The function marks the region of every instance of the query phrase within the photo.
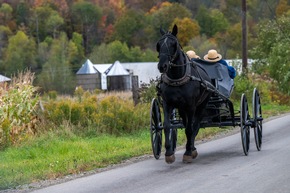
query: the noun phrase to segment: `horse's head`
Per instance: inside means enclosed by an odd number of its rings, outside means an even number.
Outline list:
[[[158,57],[159,59],[158,68],[161,73],[165,72],[167,71],[169,66],[176,58],[178,53],[177,54],[179,44],[176,36],[178,32],[178,29],[176,25],[175,24],[171,32],[166,32],[161,28],[160,27],[160,32],[162,36],[160,40],[157,43],[156,48],[158,53],[159,53]]]

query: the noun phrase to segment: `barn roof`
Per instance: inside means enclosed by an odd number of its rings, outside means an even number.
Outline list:
[[[119,61],[115,61],[114,64],[111,65],[105,72],[106,75],[109,76],[118,76],[129,75],[129,72],[123,67]]]
[[[11,79],[0,74],[0,82],[12,81],[11,80]]]
[[[130,72],[131,70],[133,74],[138,76],[139,82],[144,83],[150,83],[150,80],[153,79],[155,80],[156,78],[161,76],[161,75],[157,67],[157,62],[137,62],[133,63],[122,63],[122,64],[126,69],[130,69]]]
[[[96,70],[101,73],[103,73],[113,64],[95,64],[93,65]]]
[[[97,72],[92,63],[88,58],[86,61],[78,71],[76,74],[95,74]]]
[[[125,63],[121,63],[117,61],[112,64],[91,64],[91,60],[87,60],[87,61],[81,68],[77,73],[78,74],[89,74],[90,70],[83,70],[82,68],[86,69],[85,68],[84,66],[88,65],[92,65],[94,70],[92,70],[93,74],[98,73],[105,74],[103,75],[110,76],[118,76],[127,75],[131,74],[129,72],[133,73],[133,75],[137,75],[139,80],[139,82],[150,83],[151,78],[152,79],[157,79],[155,78],[159,76],[160,78],[160,73],[157,68],[157,62],[141,62]]]

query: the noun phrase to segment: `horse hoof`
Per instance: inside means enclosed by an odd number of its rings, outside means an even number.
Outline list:
[[[165,156],[165,159],[166,163],[171,164],[174,162],[175,162],[175,155],[174,154],[170,156]]]
[[[195,151],[192,151],[192,159],[195,159],[198,155],[198,154],[197,150],[193,150]]]
[[[192,163],[192,156],[184,155],[183,156],[183,162],[186,163]]]

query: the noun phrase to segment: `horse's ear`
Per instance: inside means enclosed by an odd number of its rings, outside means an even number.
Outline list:
[[[163,29],[162,28],[161,26],[160,28],[160,32],[162,36],[167,32]]]
[[[175,24],[172,30],[172,35],[176,36],[178,32],[178,28],[176,24]]]

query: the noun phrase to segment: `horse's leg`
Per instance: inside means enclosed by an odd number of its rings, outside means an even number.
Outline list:
[[[196,114],[194,117],[193,128],[192,145],[192,158],[195,159],[198,155],[198,153],[195,147],[195,139],[198,134],[198,133],[200,129],[200,124],[202,120],[203,116],[203,112],[207,104],[208,100],[207,98],[206,100],[197,107]]]
[[[171,130],[170,117],[173,110],[173,108],[168,106],[167,104],[163,104],[164,114],[164,125],[165,143],[165,148],[166,150],[165,155],[165,159],[166,163],[170,164],[174,162],[175,161],[175,157],[172,145],[172,141],[173,139],[171,137]]]
[[[192,138],[194,133],[193,132],[193,112],[189,112],[188,114],[187,112],[187,124],[185,129],[186,137],[187,137],[186,150],[183,156],[183,162],[186,163],[191,163],[192,161]]]
[[[198,155],[198,153],[196,149],[194,143],[195,145],[195,139],[199,131],[200,127],[200,121],[201,121],[200,117],[196,117],[198,118],[195,118],[195,120],[193,124],[193,129],[192,144],[192,158],[195,159]]]

